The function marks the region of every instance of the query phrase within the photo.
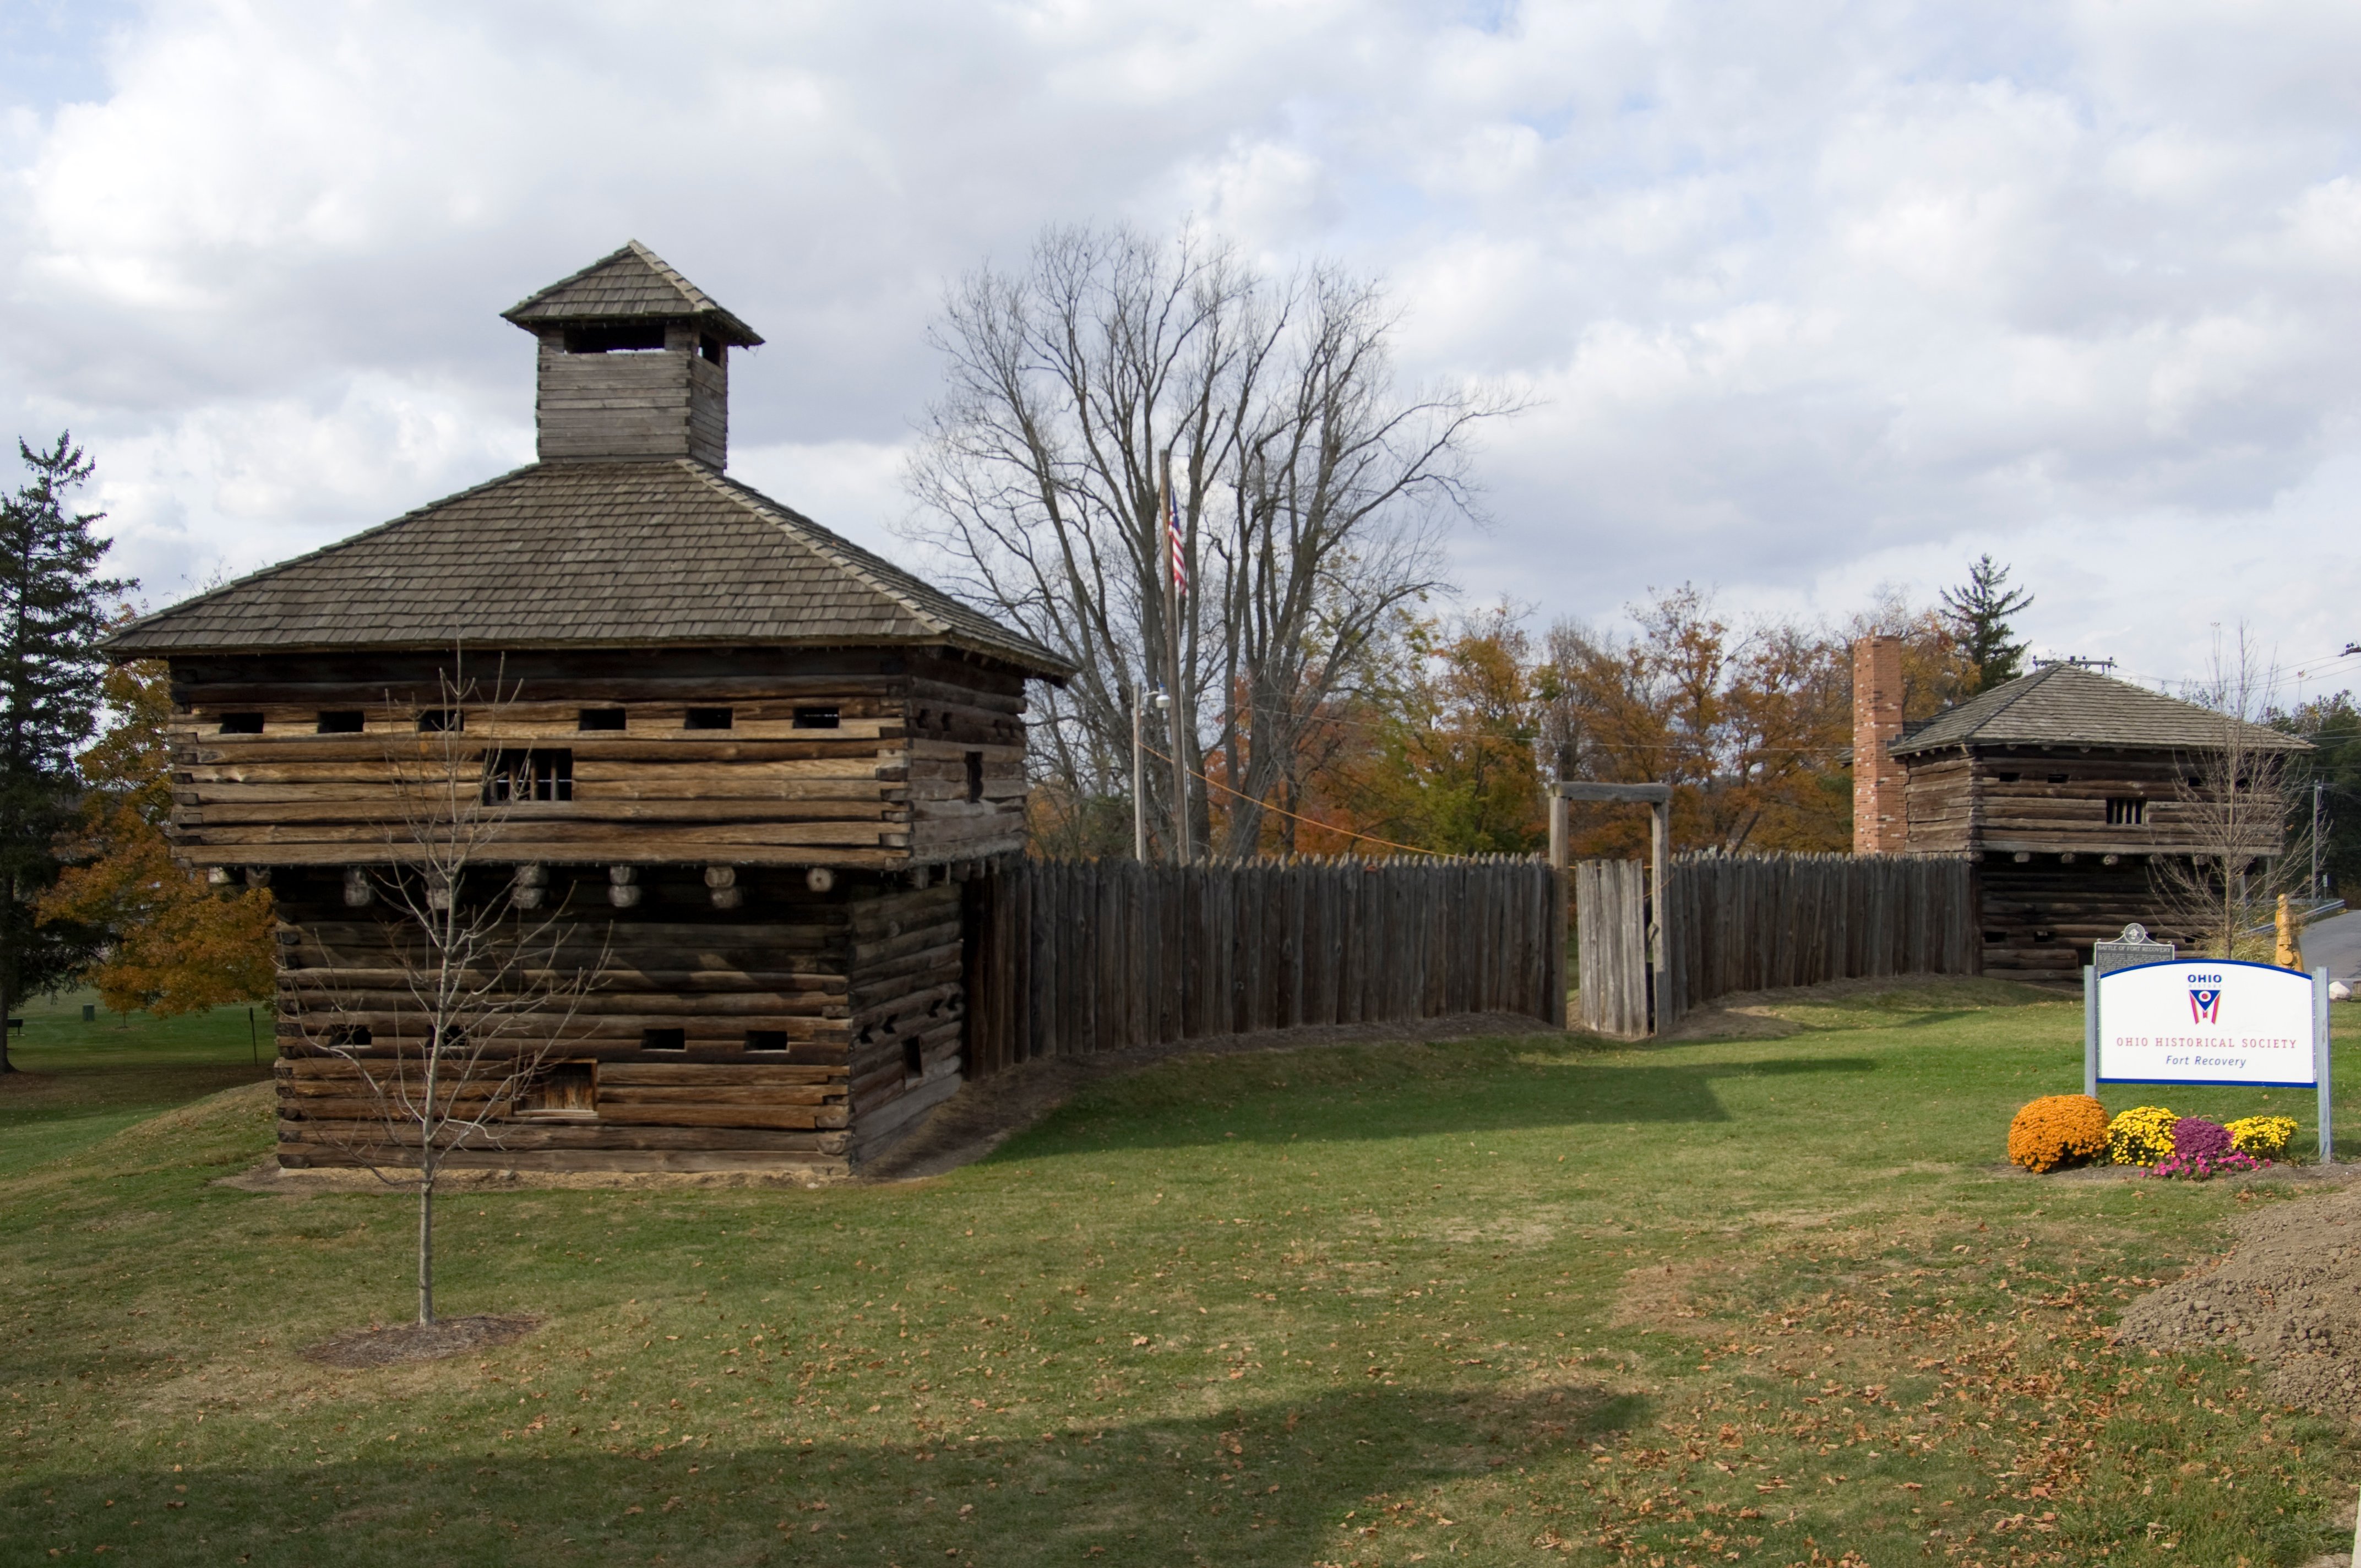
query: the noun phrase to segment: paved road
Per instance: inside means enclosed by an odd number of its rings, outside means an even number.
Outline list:
[[[2327,965],[2333,979],[2352,982],[2361,976],[2361,912],[2349,912],[2320,921],[2303,930],[2301,948],[2308,966]]]

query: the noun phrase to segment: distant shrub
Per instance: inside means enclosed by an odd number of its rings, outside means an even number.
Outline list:
[[[2094,1099],[2079,1094],[2047,1096],[2024,1106],[2012,1121],[2007,1140],[2011,1162],[2035,1172],[2046,1172],[2066,1165],[2084,1163],[2107,1152],[2108,1124],[2103,1107]]]
[[[2152,1167],[2173,1155],[2173,1128],[2179,1118],[2168,1108],[2151,1105],[2132,1108],[2117,1114],[2108,1125],[2108,1156],[2113,1164]]]
[[[2235,1120],[2226,1124],[2233,1150],[2264,1159],[2276,1159],[2283,1157],[2298,1124],[2295,1119],[2283,1116],[2255,1116]]]

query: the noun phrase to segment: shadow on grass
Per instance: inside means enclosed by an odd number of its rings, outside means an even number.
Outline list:
[[[1295,1086],[1285,1099],[1259,1097],[1249,1084],[1211,1085],[1202,1080],[1127,1079],[1103,1088],[1058,1111],[990,1156],[993,1162],[1033,1158],[1066,1152],[1240,1144],[1362,1141],[1612,1124],[1710,1124],[1733,1120],[1715,1086],[1724,1081],[1857,1076],[1879,1070],[1880,1063],[1870,1057],[1778,1058],[1749,1062],[1693,1064],[1599,1060],[1594,1052],[1567,1053],[1547,1061],[1526,1060],[1466,1077]]]
[[[175,1470],[162,1452],[152,1469],[44,1476],[0,1491],[0,1533],[31,1559],[109,1549],[144,1562],[379,1564],[644,1561],[828,1563],[969,1560],[994,1563],[1315,1563],[1422,1550],[1437,1558],[1477,1533],[1469,1520],[1446,1523],[1436,1486],[1546,1459],[1648,1421],[1647,1400],[1575,1380],[1514,1391],[1443,1391],[1378,1386],[1290,1405],[1245,1401],[1194,1418],[1112,1420],[1085,1431],[1029,1432],[944,1393],[910,1420],[908,1440],[722,1447],[668,1437],[647,1448],[535,1455],[519,1451],[572,1429],[586,1445],[605,1435],[597,1416],[573,1422],[558,1399],[542,1406],[546,1430],[507,1433],[488,1451],[383,1456]],[[834,1414],[763,1389],[732,1415],[739,1423],[778,1419],[807,1432]],[[1523,1546],[1535,1526],[1521,1518],[1514,1527]]]

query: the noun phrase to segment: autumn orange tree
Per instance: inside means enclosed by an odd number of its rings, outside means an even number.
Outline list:
[[[1341,749],[1318,790],[1345,826],[1441,854],[1530,853],[1545,844],[1546,828],[1535,757],[1539,732],[1532,694],[1531,639],[1510,609],[1503,605],[1450,625],[1430,618],[1409,620],[1403,630],[1400,669],[1352,718],[1360,730],[1360,743]]]
[[[1675,841],[1684,847],[1741,851],[1841,849],[1850,837],[1850,795],[1845,763],[1850,689],[1845,645],[1838,637],[1796,622],[1766,621],[1738,630],[1716,613],[1708,594],[1686,585],[1629,609],[1636,630],[1614,636],[1566,620],[1551,629],[1533,675],[1543,761],[1563,778],[1671,784]],[[1593,806],[1575,811],[1575,850],[1581,855],[1642,853],[1647,827],[1637,814]]]
[[[203,875],[174,861],[165,829],[170,811],[170,695],[167,668],[160,661],[118,664],[104,677],[103,693],[110,721],[99,739],[77,759],[89,788],[77,826],[63,847],[70,863],[39,901],[41,921],[71,921],[105,933],[104,946],[84,975],[111,1010],[170,1016],[271,996],[274,983],[272,899],[267,889],[215,889]]]

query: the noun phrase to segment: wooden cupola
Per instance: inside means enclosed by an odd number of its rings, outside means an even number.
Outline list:
[[[539,344],[536,408],[539,455],[543,460],[688,457],[719,470],[726,466],[728,435],[728,358],[730,348],[760,345],[760,335],[636,241],[503,312],[504,319],[535,334]]]

